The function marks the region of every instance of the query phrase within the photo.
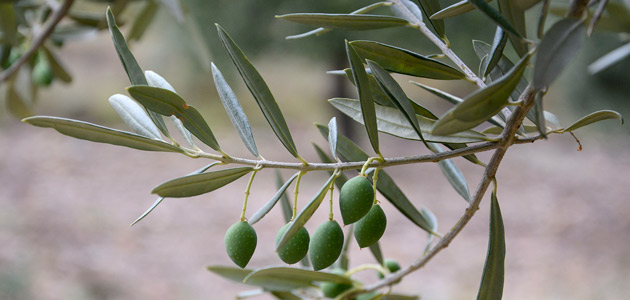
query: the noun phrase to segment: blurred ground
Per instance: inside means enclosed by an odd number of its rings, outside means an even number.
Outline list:
[[[220,278],[204,270],[208,264],[231,265],[223,247],[223,232],[239,218],[246,178],[213,193],[188,199],[167,199],[149,216],[131,229],[128,225],[156,200],[150,189],[167,180],[186,174],[209,163],[172,154],[150,153],[71,139],[48,129],[27,126],[5,117],[0,126],[0,249],[0,299],[229,299],[249,288]],[[505,299],[624,299],[630,292],[630,191],[627,176],[630,163],[628,134],[611,120],[577,132],[585,149],[579,153],[571,136],[552,136],[549,140],[511,148],[499,170],[499,195],[507,236]],[[97,40],[71,45],[63,55],[72,66],[75,82],[71,87],[57,87],[43,92],[37,113],[76,118],[123,129],[105,100],[113,93],[123,93],[128,83],[106,34]],[[278,64],[290,58],[281,51],[256,60],[286,115],[301,154],[310,161],[318,160],[309,146],[311,140],[325,146],[311,122],[327,123],[331,113],[325,105],[330,77],[322,75],[328,67],[322,63],[314,67],[301,60]],[[487,248],[488,207],[486,199],[476,217],[454,242],[423,269],[415,273],[394,289],[398,292],[421,295],[425,299],[471,299],[476,295]],[[142,66],[164,75],[187,100],[202,110],[226,152],[248,156],[218,103],[207,73],[192,60],[173,59],[192,54],[180,44],[160,42],[160,36],[151,35],[134,49]],[[426,206],[438,216],[441,232],[446,232],[463,213],[466,203],[455,193],[433,164],[394,168],[389,172],[417,206]],[[386,202],[382,202],[390,223],[381,244],[385,255],[408,265],[422,253],[427,237]],[[290,160],[261,117],[239,78],[230,79],[251,119],[259,149],[267,159]],[[249,267],[255,268],[281,262],[273,253],[274,234],[282,226],[279,207],[256,225],[260,242]],[[275,193],[272,170],[262,172],[254,183],[248,216]],[[417,154],[417,143],[382,136],[385,156]],[[305,204],[326,178],[323,174],[308,174],[301,188],[300,206]],[[576,119],[574,112],[562,108],[562,92],[548,96],[549,106],[566,125]],[[473,190],[482,169],[456,159]],[[355,244],[351,265],[374,262],[367,250],[359,251]],[[306,227],[312,232],[327,216],[321,210]],[[357,275],[368,282],[377,278],[368,271]],[[462,83],[448,83],[463,96]],[[222,69],[232,68],[229,61],[216,63]],[[427,99],[430,108],[445,108],[434,103]],[[427,97],[414,90],[413,98]],[[597,109],[618,108],[598,105]]]

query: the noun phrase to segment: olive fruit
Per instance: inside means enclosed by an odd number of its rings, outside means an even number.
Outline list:
[[[388,271],[389,269],[390,273],[393,273],[401,269],[401,267],[399,263],[395,260],[391,259],[385,259],[384,264]],[[380,271],[378,274],[379,279],[383,279],[385,277],[384,276]]]
[[[34,83],[40,86],[47,86],[51,84],[53,80],[54,76],[50,65],[47,58],[43,57],[43,53],[37,56],[35,64],[33,68],[31,76]]]
[[[253,227],[247,221],[241,221],[230,226],[225,235],[225,241],[224,239],[226,250],[228,255],[235,264],[242,268],[246,266],[250,260],[255,250],[257,243],[257,236]]]
[[[344,238],[343,232],[339,224],[336,221],[332,220],[324,223],[319,226],[314,233],[310,241],[309,248],[309,254],[312,265],[315,271],[323,269],[333,264],[340,255],[342,248],[343,248]]]
[[[282,261],[288,264],[293,264],[298,262],[303,259],[306,255],[309,247],[309,242],[310,240],[308,232],[304,226],[282,247],[282,249],[278,250],[278,255]],[[276,244],[280,243],[280,239],[285,232],[292,223],[286,223],[278,232],[276,238]]]
[[[360,219],[368,213],[374,201],[374,192],[373,187],[369,180],[362,176],[357,176],[347,181],[342,187],[339,196],[339,205],[344,225],[352,224]]]
[[[322,282],[320,287],[325,297],[332,298],[336,297],[343,292],[353,287],[353,285],[349,284],[338,283],[330,282]],[[344,270],[339,268],[335,268],[330,272],[339,275],[344,275]]]
[[[369,212],[355,224],[353,230],[355,238],[361,248],[367,247],[377,242],[382,236],[386,228],[387,219],[385,214],[380,205],[373,205]]]

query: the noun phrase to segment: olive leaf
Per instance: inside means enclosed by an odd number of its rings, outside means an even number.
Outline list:
[[[430,18],[431,14],[432,15],[441,9],[440,4],[438,0],[415,0],[419,5],[421,9],[436,32],[441,38],[446,38],[444,26],[444,20],[435,20]]]
[[[45,54],[55,78],[59,79],[64,82],[68,83],[72,82],[72,77],[66,69],[68,69],[62,63],[59,59],[49,48],[44,45],[39,49],[42,49],[44,54]]]
[[[600,111],[594,112],[588,115],[583,117],[572,124],[566,128],[561,131],[564,132],[569,132],[574,131],[580,128],[599,121],[611,119],[616,119],[621,121],[621,124],[625,123],[621,114],[615,111],[609,110],[602,110]]]
[[[142,107],[137,103],[127,96],[120,94],[116,94],[111,96],[108,100],[110,104],[116,112],[129,127],[133,132],[151,139],[162,140],[159,129],[155,125]]]
[[[246,284],[261,287],[269,291],[290,291],[299,288],[305,288],[314,286],[312,282],[306,280],[293,278],[258,277],[249,279]],[[255,271],[251,270],[233,267],[219,266],[208,266],[207,270],[224,278],[240,283],[244,283],[243,281],[250,274]]]
[[[251,93],[254,97],[263,114],[274,132],[284,146],[294,157],[299,158],[299,155],[283,115],[269,88],[260,74],[238,46],[224,29],[217,24],[216,25],[220,39],[223,45]]]
[[[528,50],[527,44],[523,41],[522,37],[526,37],[525,9],[520,6],[517,1],[511,0],[498,0],[499,10],[501,14],[514,28],[518,33],[518,35],[508,34],[508,36],[517,54],[521,57],[527,54]]]
[[[412,222],[422,229],[430,233],[432,233],[430,224],[429,223],[410,201],[394,181],[385,171],[381,170],[378,175],[377,188],[380,193],[400,212]],[[341,134],[338,134],[338,151],[340,156],[347,161],[365,161],[369,156],[357,145],[349,139]],[[323,125],[315,124],[324,138],[328,137],[328,128]]]
[[[368,65],[372,71],[380,87],[386,92],[397,108],[406,118],[422,142],[426,144],[415,113],[405,93],[395,80],[377,63],[371,60],[367,60]]]
[[[13,45],[17,45],[17,35],[18,25],[15,12],[14,5],[13,3],[0,3],[0,28],[3,33],[3,44]]]
[[[159,6],[156,2],[152,1],[145,1],[144,6],[137,14],[134,18],[128,36],[128,41],[140,40],[146,30],[155,17],[158,11]]]
[[[332,155],[337,159],[337,125],[336,118],[334,117],[329,121],[328,126],[329,130],[329,134],[328,138],[330,150]]]
[[[307,205],[300,211],[291,224],[286,230],[279,240],[276,246],[276,250],[281,249],[307,222],[320,205],[332,183],[337,174],[333,173],[328,180],[320,189],[319,191]]]
[[[381,43],[370,41],[353,41],[350,44],[362,58],[372,60],[376,62],[385,69],[392,72],[419,77],[446,80],[455,80],[465,78],[465,75],[460,71],[448,65],[437,60],[426,57],[412,51]]]
[[[81,121],[63,118],[44,116],[36,116],[21,120],[35,126],[52,128],[63,134],[76,138],[100,143],[104,143],[128,147],[140,150],[151,151],[176,152],[180,153],[184,151],[180,148],[164,142],[139,135],[130,132],[122,131],[90,123]]]
[[[155,209],[165,198],[166,197],[159,197],[143,214],[131,223],[130,227],[141,221],[143,219]],[[214,162],[196,171],[189,174],[190,175],[196,174],[200,174],[206,171],[213,166],[222,163],[220,162]]]
[[[491,192],[491,204],[489,238],[488,250],[487,255],[477,299],[480,300],[500,300],[502,297],[504,281],[504,264],[506,251],[505,242],[505,237],[503,221],[498,201],[496,195],[496,189]]]
[[[628,43],[606,54],[595,61],[588,66],[588,70],[590,74],[596,74],[609,67],[630,56],[630,43]]]
[[[115,22],[114,16],[111,9],[108,6],[106,16],[108,26],[113,44],[128,77],[132,85],[147,85],[147,81],[142,70],[132,53],[129,49],[126,41]],[[165,136],[170,137],[169,132],[161,115],[149,110],[148,113],[149,116],[155,124]]]
[[[275,205],[285,194],[285,192],[292,182],[296,179],[299,174],[299,171],[291,177],[283,184],[269,201],[249,218],[248,221],[251,225],[253,225],[263,218]]]
[[[318,146],[318,145],[314,143],[312,144],[318,156],[323,163],[335,163],[335,161],[329,156],[325,153],[323,149]],[[335,180],[335,185],[339,188],[341,188],[345,183],[348,180],[346,176],[342,173],[340,173],[338,177]],[[328,171],[329,174],[332,175],[334,171]],[[330,130],[328,132],[329,136],[330,134]]]
[[[161,88],[169,90],[173,92],[173,93],[177,93],[170,83],[164,78],[155,72],[150,70],[144,72],[147,82],[149,86]],[[182,136],[185,140],[191,147],[195,147],[190,131],[185,128],[182,121],[175,116],[171,114],[170,118]]]
[[[259,155],[252,132],[248,119],[244,112],[233,91],[219,70],[213,62],[211,64],[213,79],[223,105],[232,123],[237,130],[241,139],[247,148],[254,156],[258,157]]]
[[[307,270],[298,268],[282,267],[268,267],[255,270],[247,275],[243,280],[243,283],[248,283],[253,280],[269,280],[305,282],[311,283],[314,282],[330,282],[342,284],[352,284],[352,280],[347,277],[333,273],[318,271]]]
[[[507,43],[507,35],[503,29],[499,25],[496,30],[494,40],[493,39],[492,49],[487,64],[485,64],[485,68],[482,73],[483,77],[486,77],[494,67],[496,67],[499,61],[503,56],[503,51]]]
[[[461,195],[468,203],[471,199],[466,180],[462,172],[456,166],[451,159],[447,159],[437,162],[437,163],[443,174],[457,193]],[[432,151],[436,153],[440,153],[445,151],[440,145],[433,143],[427,143],[428,148]]]
[[[162,184],[153,189],[152,193],[157,194],[163,197],[171,197],[175,198],[190,197],[210,192],[222,187],[236,180],[252,171],[253,167],[238,167],[201,174],[195,174],[173,179]]]
[[[508,32],[514,34],[517,38],[522,38],[522,35],[514,27],[501,13],[491,6],[484,1],[486,0],[469,0],[469,2],[494,22]]]
[[[507,105],[509,97],[519,82],[531,55],[527,55],[508,73],[498,80],[487,86],[474,92],[465,98],[464,101],[447,112],[434,126],[432,133],[436,135],[446,135],[455,133],[472,128],[486,121],[501,111],[501,109]]]
[[[427,221],[430,226],[432,232],[437,232],[438,230],[438,221],[435,215],[430,211],[424,208],[422,208],[420,212]],[[426,253],[430,250],[431,244],[432,243],[435,236],[434,234],[429,233],[425,248],[424,253]]]
[[[356,14],[336,14],[314,13],[295,13],[276,16],[276,18],[296,23],[320,27],[326,28],[352,30],[369,30],[405,26],[409,24],[407,20],[396,17],[380,15]]]
[[[377,240],[377,242],[369,246],[369,250],[380,265],[384,266],[384,258],[381,249],[380,244]]]
[[[548,31],[538,47],[538,52],[534,66],[533,81],[533,88],[537,90],[544,90],[557,78],[575,55],[583,42],[585,38],[586,27],[581,19],[566,18],[559,21],[552,26]]]
[[[346,41],[346,51],[351,68],[354,82],[357,89],[361,111],[360,113],[371,144],[374,151],[378,154],[380,154],[376,113],[371,88],[361,59],[353,46]]]
[[[418,5],[414,3],[410,0],[400,0],[399,4],[402,4],[402,7],[397,5],[390,5],[390,8],[394,14],[398,17],[408,20],[410,24],[415,24],[419,22],[422,22],[424,18],[422,10],[420,9]]]
[[[220,151],[220,147],[210,128],[201,115],[194,107],[187,105],[185,101],[177,94],[167,89],[149,86],[136,85],[128,87],[127,90],[132,97],[149,109],[163,115],[168,116],[175,115],[189,131],[201,141],[215,150]]]
[[[15,82],[9,82],[6,91],[6,105],[11,114],[19,118],[25,118],[29,117],[33,115],[29,104],[28,98],[23,97],[18,91],[15,86]]]
[[[282,207],[283,215],[285,222],[286,223],[291,222],[290,221],[292,217],[292,209],[290,201],[286,193],[283,193],[280,197],[281,205]],[[281,189],[285,182],[282,177],[278,169],[275,170],[276,187],[277,189]]]
[[[467,0],[462,0],[451,5],[433,14],[430,18],[437,20],[448,18],[460,15],[470,11],[475,10],[475,6],[474,6]],[[485,0],[486,2],[490,2],[492,0]]]
[[[295,39],[307,37],[312,35],[316,35],[318,36],[326,33],[332,31],[332,29],[328,28],[320,27],[318,28],[301,34],[289,36],[286,37],[287,40],[291,39]],[[361,8],[354,11],[350,13],[351,15],[358,14],[364,14],[374,9],[382,6],[389,5],[389,3],[387,2],[377,2]]]
[[[420,140],[416,132],[412,127],[407,119],[398,109],[386,107],[379,105],[375,106],[377,118],[377,123],[379,131],[406,139],[416,140]],[[436,122],[437,121],[417,115],[416,116],[421,130],[426,141],[442,143],[470,143],[486,141],[487,137],[479,132],[468,130],[449,135],[435,135],[430,132]],[[357,122],[363,123],[359,101],[355,99],[332,98],[328,101],[331,105]]]

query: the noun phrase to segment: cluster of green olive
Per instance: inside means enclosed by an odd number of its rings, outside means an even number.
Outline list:
[[[367,247],[377,242],[384,233],[386,226],[386,215],[380,206],[375,201],[374,189],[370,181],[365,176],[357,176],[347,181],[341,188],[339,198],[339,205],[344,225],[355,224],[353,229],[354,237],[361,248]],[[306,228],[302,227],[277,253],[281,260],[288,264],[293,264],[299,262],[309,253],[309,257],[314,270],[320,270],[331,266],[340,256],[344,241],[344,234],[340,225],[334,220],[330,220],[318,226],[311,238]],[[253,227],[245,220],[232,225],[227,231],[225,237],[225,244],[228,255],[235,264],[243,268],[247,265],[255,250],[257,242],[257,236]],[[276,242],[278,242],[291,223],[287,223],[277,232]]]

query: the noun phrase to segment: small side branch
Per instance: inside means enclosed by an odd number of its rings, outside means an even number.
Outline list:
[[[30,47],[20,58],[7,69],[4,72],[0,73],[0,83],[3,83],[13,76],[19,69],[23,65],[31,59],[46,40],[52,33],[57,25],[69,11],[74,1],[75,0],[65,0],[63,4],[55,9],[50,19],[41,32],[34,38]]]

